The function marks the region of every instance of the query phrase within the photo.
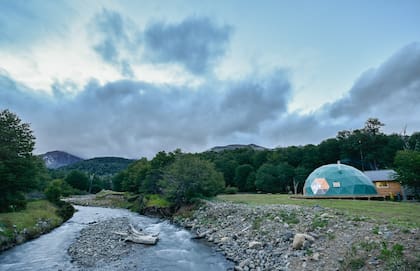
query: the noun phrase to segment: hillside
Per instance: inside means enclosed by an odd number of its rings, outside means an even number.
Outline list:
[[[64,167],[59,168],[58,171],[63,172],[68,172],[74,170],[78,170],[84,172],[88,174],[94,174],[97,176],[102,176],[113,175],[127,168],[129,164],[131,164],[134,160],[124,158],[116,157],[99,157],[95,158],[84,160],[78,162]]]
[[[44,154],[39,155],[44,161],[47,168],[51,169],[55,169],[73,164],[83,160],[82,158],[76,156],[63,151],[52,151]]]

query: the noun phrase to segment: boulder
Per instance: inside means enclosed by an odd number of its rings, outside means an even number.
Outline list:
[[[262,247],[262,243],[257,241],[251,241],[250,243],[249,241],[248,247],[251,249],[260,248]]]
[[[294,250],[295,249],[302,249],[303,246],[305,241],[314,242],[315,240],[315,238],[307,234],[296,233],[294,237],[292,246]]]

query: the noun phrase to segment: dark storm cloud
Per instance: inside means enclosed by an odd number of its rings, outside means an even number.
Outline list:
[[[226,140],[234,135],[249,135],[257,132],[262,124],[274,118],[276,114],[283,114],[286,110],[287,98],[290,94],[290,85],[284,72],[278,71],[270,75],[258,79],[232,82],[209,82],[197,88],[183,87],[161,84],[152,84],[140,81],[122,80],[102,85],[93,79],[81,92],[74,96],[68,95],[67,89],[75,86],[69,82],[55,82],[54,87],[54,96],[47,99],[45,95],[28,95],[31,91],[6,76],[4,82],[0,84],[0,107],[7,108],[21,115],[23,119],[32,123],[37,137],[37,145],[40,152],[56,149],[64,149],[86,157],[97,155],[119,155],[133,157],[144,155],[151,156],[161,150],[172,150],[179,147],[185,150],[202,150],[209,146],[217,138]]]
[[[251,131],[255,132],[259,127],[262,120],[268,120],[276,118],[286,112],[288,100],[291,94],[291,85],[284,70],[279,70],[274,72],[266,79],[261,80],[249,78],[240,82],[236,82],[226,94],[221,104],[221,110],[226,114],[234,116],[236,120],[234,129],[242,131]],[[232,129],[232,123],[228,122],[225,128],[229,131]]]
[[[190,17],[179,23],[170,24],[168,23],[158,22],[148,25],[144,32],[145,52],[145,56],[151,61],[155,63],[175,63],[183,65],[186,69],[195,74],[202,74],[208,71],[215,63],[224,54],[232,32],[230,27],[225,25],[221,26],[216,25],[213,21],[208,18]]]
[[[141,33],[137,31],[135,24],[130,19],[122,17],[119,13],[105,9],[103,9],[101,13],[97,14],[93,19],[90,25],[92,31],[92,35],[100,36],[92,48],[101,56],[101,58],[105,61],[118,67],[122,74],[128,77],[133,77],[133,72],[126,55],[123,53],[127,53],[133,58],[138,58],[138,53],[141,37]]]
[[[94,43],[93,48],[101,57],[105,61],[117,67],[123,75],[130,77],[134,76],[131,65],[137,64],[141,61],[157,64],[176,64],[181,66],[193,74],[200,75],[209,71],[225,53],[232,31],[232,27],[225,25],[218,25],[208,18],[198,17],[189,17],[178,23],[166,23],[158,21],[147,25],[143,32],[138,26],[128,18],[123,17],[117,12],[104,9],[92,19],[91,26],[92,35],[97,37]]]
[[[361,75],[345,97],[331,104],[328,109],[329,113],[332,118],[347,116],[353,117],[372,113],[383,114],[388,109],[396,111],[403,109],[404,111],[408,108],[418,107],[420,100],[420,44],[414,43],[403,48],[386,61],[378,68],[369,70]]]

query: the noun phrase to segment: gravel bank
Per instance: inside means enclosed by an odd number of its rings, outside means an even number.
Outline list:
[[[253,206],[241,204],[218,202],[207,202],[188,218],[175,217],[173,221],[197,233],[197,238],[204,238],[214,243],[225,256],[236,263],[235,270],[241,271],[258,270],[420,270],[420,246],[419,229],[410,229],[382,223],[361,217],[352,217],[337,211],[316,206],[312,207],[306,207],[287,205]],[[396,244],[404,247],[401,255],[392,249]],[[388,256],[380,255],[384,249],[391,252]],[[387,244],[386,249],[383,244]]]
[[[105,266],[107,263],[119,261],[123,257],[129,254],[133,244],[128,242],[124,242],[119,235],[118,235],[113,232],[128,232],[129,228],[129,222],[128,218],[116,218],[105,221],[94,223],[81,231],[80,235],[77,239],[68,249],[68,253],[76,264],[81,267]]]

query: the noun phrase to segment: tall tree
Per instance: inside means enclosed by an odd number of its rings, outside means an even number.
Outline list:
[[[6,109],[0,112],[0,211],[7,211],[11,209],[20,209],[25,207],[26,202],[23,193],[39,186],[37,180],[40,168],[43,166],[36,157],[32,156],[32,152],[35,144],[35,139],[28,123],[22,123],[21,119],[15,114]]]
[[[396,155],[395,160],[396,170],[398,174],[398,178],[403,184],[419,189],[420,187],[420,152],[416,151],[398,151]]]
[[[248,182],[250,176],[254,171],[253,167],[252,166],[248,164],[238,166],[235,170],[235,175],[234,179],[235,183],[239,190],[240,191],[248,191],[253,188],[252,184]]]
[[[261,166],[258,170],[256,176],[255,184],[257,189],[266,192],[271,192],[275,193],[282,192],[287,192],[291,188],[293,184],[294,168],[287,163],[281,163],[277,165],[266,163]]]
[[[89,179],[87,175],[81,171],[73,170],[68,174],[64,180],[66,182],[71,186],[76,189],[83,191],[88,191],[89,185]]]

